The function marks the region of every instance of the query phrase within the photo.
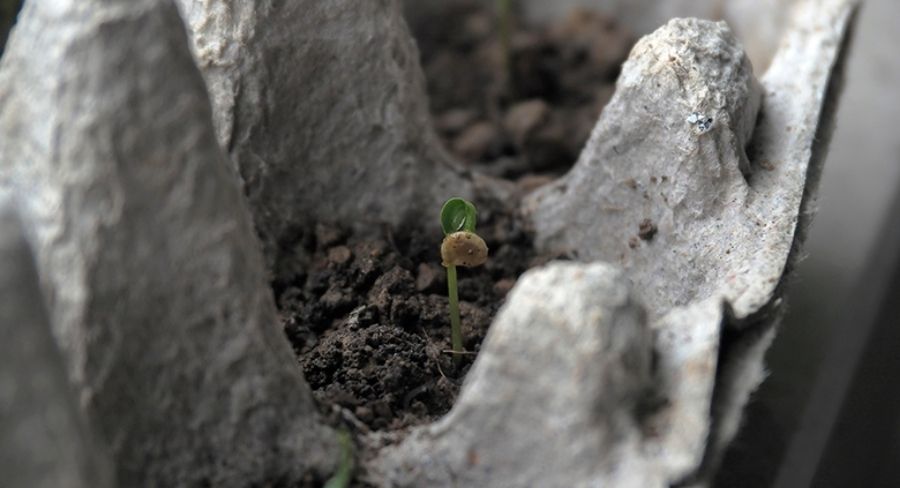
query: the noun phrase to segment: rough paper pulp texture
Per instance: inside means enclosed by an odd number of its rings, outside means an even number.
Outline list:
[[[756,248],[745,249],[746,236],[759,234],[761,225],[771,224],[751,206],[754,196],[746,179],[754,170],[745,152],[755,121],[761,95],[748,60],[725,24],[687,19],[671,21],[667,26],[639,41],[623,68],[614,97],[606,107],[578,163],[568,175],[529,200],[540,246],[574,253],[580,259],[618,263],[628,270],[637,291],[655,314],[712,296],[725,285],[743,278],[737,269]],[[641,223],[648,219],[658,231],[648,239],[640,237]]]
[[[232,0],[208,1],[179,0],[193,38],[195,56],[208,84],[219,139],[239,169],[255,220],[271,265],[279,241],[288,233],[317,220],[339,221],[359,226],[380,222],[434,226],[441,204],[450,196],[472,197],[472,183],[456,168],[439,144],[431,126],[418,52],[402,17],[397,0],[338,1],[302,0],[275,2]]]
[[[99,428],[100,438],[110,445],[121,486],[243,486],[283,477],[296,479],[308,470],[327,472],[338,456],[332,432],[320,426],[311,395],[280,332],[256,237],[232,170],[216,141],[203,80],[194,64],[177,8],[167,0],[120,2],[75,0],[29,3],[21,15],[0,67],[0,182],[22,202],[24,219],[37,246],[38,267],[48,299],[51,318],[83,407]]]
[[[95,440],[77,403],[75,393],[68,383],[63,358],[52,336],[32,254],[12,202],[0,191],[0,310],[0,433],[0,471],[3,475],[3,486],[11,488],[108,488],[113,486],[111,463]]]
[[[622,72],[616,94],[604,111],[576,167],[567,176],[527,199],[524,208],[536,226],[539,247],[570,253],[584,261],[608,261],[622,266],[621,274],[602,264],[553,265],[522,277],[497,319],[453,411],[438,424],[419,429],[399,445],[379,449],[380,436],[369,439],[379,453],[369,465],[374,481],[394,486],[454,486],[460,482],[485,486],[520,486],[526,479],[544,486],[703,486],[736,429],[746,400],[765,374],[762,359],[780,315],[779,286],[800,239],[827,141],[835,93],[829,93],[855,3],[832,0],[806,4],[816,12],[801,11],[785,35],[786,42],[760,83],[755,80],[744,52],[724,24],[678,18],[639,42]],[[652,347],[637,340],[631,344],[637,355],[620,355],[587,337],[606,334],[628,307],[610,307],[608,300],[621,292],[642,318],[633,326],[653,331]],[[604,371],[632,371],[649,346],[656,352],[656,366],[648,383],[622,372],[634,388],[649,384],[642,410],[616,393],[622,390],[605,382]],[[734,328],[736,340],[722,351],[722,327]],[[555,303],[558,297],[576,312],[570,316]],[[578,417],[584,411],[604,411],[599,418]],[[555,456],[562,451],[575,458],[562,461]],[[565,406],[543,397],[564,397]],[[591,313],[582,306],[586,303],[603,312]],[[570,330],[581,330],[586,336],[565,334]],[[607,411],[597,406],[617,404]]]
[[[759,84],[763,94],[758,118],[755,122],[757,89],[739,47],[722,24],[677,19],[639,43],[624,67],[615,96],[605,110],[578,164],[564,179],[532,196],[526,204],[537,229],[539,246],[566,251],[586,260],[607,260],[621,264],[652,318],[651,327],[657,331],[664,391],[671,402],[668,420],[661,425],[660,462],[669,465],[675,480],[697,468],[696,479],[702,482],[735,432],[746,400],[764,376],[762,358],[780,313],[779,288],[807,223],[818,174],[828,140],[836,95],[833,84],[855,2],[807,2],[796,16],[777,55]],[[720,324],[744,330],[726,356],[719,357]],[[657,228],[651,239],[638,238],[643,219],[650,219]],[[697,119],[713,119],[708,131],[697,124]],[[690,39],[687,53],[682,51],[685,39]]]

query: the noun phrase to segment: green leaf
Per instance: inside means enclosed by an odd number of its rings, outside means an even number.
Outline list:
[[[458,197],[455,197],[448,200],[443,206],[441,212],[441,223],[444,234],[446,235],[463,230],[475,233],[477,211],[475,206],[470,202]]]

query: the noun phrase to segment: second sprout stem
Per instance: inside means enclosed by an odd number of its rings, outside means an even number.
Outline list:
[[[512,84],[512,50],[511,46],[512,28],[512,9],[511,0],[497,0],[497,12],[499,19],[499,27],[504,75],[507,83]]]

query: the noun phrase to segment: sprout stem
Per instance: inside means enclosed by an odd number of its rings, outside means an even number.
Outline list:
[[[452,350],[454,353],[454,361],[457,362],[462,358],[458,353],[463,353],[463,343],[461,327],[457,288],[457,275],[456,266],[451,264],[447,268],[448,286],[451,324],[451,338]]]
[[[507,83],[511,83],[512,72],[511,51],[512,21],[512,0],[497,0],[497,12],[499,19],[499,29],[502,53],[502,59],[504,75]]]
[[[354,463],[353,458],[353,444],[349,433],[345,430],[338,431],[338,440],[341,451],[339,464],[335,474],[325,483],[324,488],[348,488],[352,479]]]

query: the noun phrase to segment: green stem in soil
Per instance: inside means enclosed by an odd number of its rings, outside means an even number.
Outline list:
[[[353,444],[349,432],[342,429],[338,434],[338,440],[341,451],[339,464],[336,473],[325,483],[324,488],[347,488],[352,480],[353,470]]]
[[[499,22],[499,31],[501,43],[503,68],[507,83],[511,83],[512,72],[511,49],[512,21],[512,0],[496,0],[496,5]]]
[[[457,271],[455,265],[448,265],[447,271],[450,312],[451,328],[451,334],[452,352],[459,353],[463,352],[463,345],[457,289]],[[461,355],[454,353],[454,360],[459,362]]]

